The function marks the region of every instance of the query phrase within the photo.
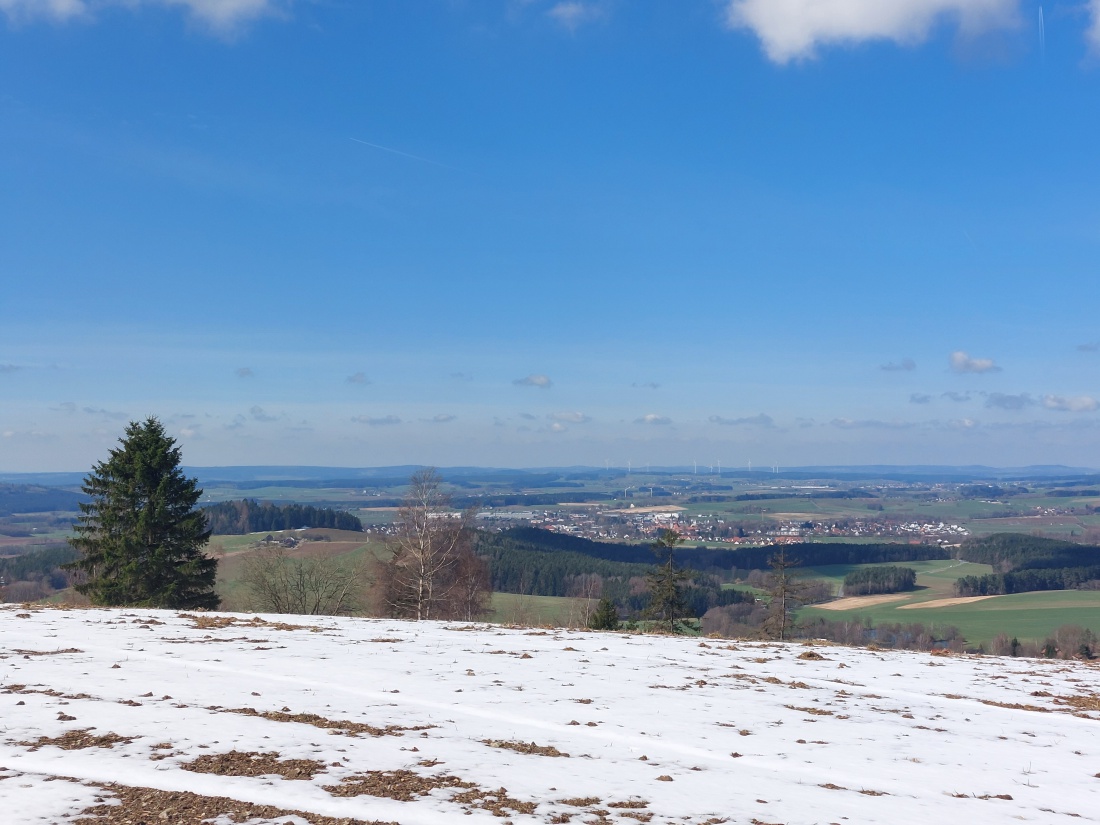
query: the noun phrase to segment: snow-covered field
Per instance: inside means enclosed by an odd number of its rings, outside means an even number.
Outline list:
[[[405,825],[459,822],[572,823],[963,823],[1100,821],[1100,667],[1086,663],[869,651],[827,646],[786,645],[454,624],[122,610],[25,609],[7,605],[0,612],[0,821],[8,823],[311,823],[396,822]]]

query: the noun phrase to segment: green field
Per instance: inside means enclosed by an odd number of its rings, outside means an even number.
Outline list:
[[[508,624],[564,626],[582,626],[585,613],[584,599],[566,597],[544,596],[530,596],[508,593],[494,592],[491,601],[492,612],[487,621]],[[595,609],[594,601],[590,601],[589,609]]]
[[[829,620],[853,620],[869,618],[876,623],[918,623],[936,626],[950,625],[959,628],[971,646],[988,645],[995,636],[1001,633],[1027,641],[1041,642],[1060,626],[1070,624],[1080,625],[1100,634],[1100,591],[1047,591],[993,597],[969,603],[922,609],[901,609],[907,604],[930,600],[929,596],[919,597],[847,611],[824,610],[818,607],[807,607],[799,612],[800,618],[820,617]]]

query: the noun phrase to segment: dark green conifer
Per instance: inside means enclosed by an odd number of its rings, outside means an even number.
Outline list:
[[[596,610],[589,619],[588,628],[595,630],[618,630],[620,626],[620,621],[617,609],[613,600],[607,597],[603,597],[599,602]]]
[[[690,572],[675,563],[675,548],[684,541],[679,534],[670,529],[662,532],[655,543],[653,549],[659,560],[657,567],[646,576],[651,598],[645,612],[645,617],[657,620],[657,625],[669,632],[675,632],[677,620],[686,617],[687,609],[681,586],[690,578]]]
[[[84,480],[83,491],[92,501],[80,505],[81,511],[71,544],[83,557],[65,566],[85,579],[75,587],[98,605],[186,609],[218,607],[219,599],[213,590],[218,560],[207,557],[201,552],[210,535],[203,512],[194,508],[202,493],[195,479],[186,478],[180,468],[180,451],[157,418],[151,417],[142,423],[130,422],[118,448],[111,450],[107,461],[98,463]]]

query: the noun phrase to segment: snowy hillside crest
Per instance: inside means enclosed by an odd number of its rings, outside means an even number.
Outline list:
[[[111,609],[63,609],[0,607],[0,803],[9,823],[113,824],[127,822],[312,825],[477,823],[754,823],[1100,822],[1100,667],[1094,663],[880,651],[794,643],[756,643],[453,623]]]

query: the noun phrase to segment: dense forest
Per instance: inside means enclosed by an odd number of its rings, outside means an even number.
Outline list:
[[[915,589],[916,583],[916,572],[912,568],[900,567],[891,565],[862,568],[849,572],[845,577],[843,583],[843,594],[847,596],[870,595],[894,593]]]
[[[589,553],[576,552],[576,547],[603,546],[599,543],[532,528],[519,528],[499,533],[480,533],[476,552],[488,561],[493,590],[528,595],[610,598],[623,616],[637,616],[648,603],[649,595],[645,577],[653,568],[656,559],[650,546],[641,546],[640,561],[629,562],[606,559]],[[682,593],[690,615],[701,616],[712,607],[755,600],[751,594],[721,588],[721,579],[713,574],[693,570]],[[677,562],[682,562],[679,548],[676,553]]]
[[[1057,540],[1012,533],[1001,533],[965,542],[959,552],[960,557],[967,561],[992,565],[995,572],[987,575],[961,577],[956,583],[956,593],[960,596],[998,595],[1047,590],[1059,590],[1089,587],[1100,582],[1100,547],[1077,544]]]
[[[355,531],[363,531],[361,521],[355,516],[344,511],[296,504],[278,505],[269,502],[259,503],[253,500],[245,499],[214,504],[203,508],[207,518],[209,528],[216,535],[240,535],[250,533],[305,528],[325,528]]]
[[[20,602],[41,599],[69,586],[69,575],[59,567],[77,558],[79,554],[70,545],[59,543],[31,548],[17,556],[0,559],[0,580],[4,585],[0,590],[0,601]]]
[[[871,544],[841,543],[794,543],[783,546],[788,557],[797,561],[800,566],[817,566],[839,564],[882,564],[951,558],[951,552],[936,545],[914,545],[893,543]],[[647,544],[611,544],[552,532],[532,527],[515,527],[505,531],[500,535],[548,549],[564,550],[611,561],[649,565],[653,563],[652,548]],[[676,552],[677,560],[685,566],[701,571],[729,573],[734,570],[766,569],[770,559],[778,550],[775,546],[722,549],[682,546]]]
[[[83,494],[63,489],[28,485],[0,484],[0,516],[8,516],[18,513],[73,512],[78,510],[78,503],[89,500]]]

